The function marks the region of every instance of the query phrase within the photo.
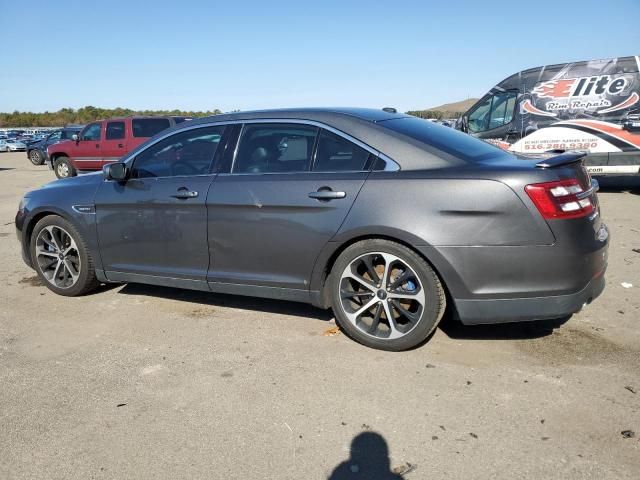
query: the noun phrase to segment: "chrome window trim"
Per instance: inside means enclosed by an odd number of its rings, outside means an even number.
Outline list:
[[[298,172],[272,172],[250,173],[233,173],[233,168],[244,128],[244,124],[263,123],[289,123],[313,126],[327,130],[355,144],[385,161],[385,168],[380,171],[395,172],[401,169],[399,164],[387,155],[357,139],[352,136],[324,123],[312,120],[277,118],[266,118],[262,119],[233,120],[229,121],[213,121],[201,124],[186,126],[176,130],[173,130],[160,137],[143,149],[134,155],[130,154],[122,160],[122,164],[130,161],[133,167],[133,161],[136,156],[172,135],[178,134],[186,131],[222,125],[224,126],[242,124],[243,126],[239,134],[238,139],[234,148],[233,158],[230,172],[221,173],[221,175],[265,175],[293,173],[355,173],[351,171],[325,172],[304,171]],[[359,173],[373,171],[372,170],[359,170],[355,172]],[[173,177],[152,177],[155,178],[175,178]]]

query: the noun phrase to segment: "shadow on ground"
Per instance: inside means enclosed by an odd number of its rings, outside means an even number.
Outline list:
[[[456,339],[483,340],[520,340],[540,338],[551,335],[555,329],[559,328],[569,320],[572,316],[568,316],[557,319],[510,323],[479,325],[473,325],[469,326],[463,325],[460,321],[449,318],[443,320],[439,327],[449,338]]]
[[[400,473],[409,473],[416,466],[406,464],[391,470],[389,455],[389,449],[386,441],[383,436],[375,432],[364,432],[357,435],[352,441],[350,449],[350,458],[337,466],[331,474],[328,480],[345,480],[359,478],[370,480],[401,480],[404,478]]]
[[[318,320],[328,321],[333,318],[332,310],[323,310],[303,303],[214,293],[132,283],[124,286],[119,290],[118,294],[164,298],[177,301],[205,305],[231,308],[302,317]],[[568,316],[560,319],[525,322],[466,326],[452,318],[444,318],[439,327],[448,337],[455,339],[484,340],[512,340],[541,338],[552,334],[554,330],[566,323],[572,317]],[[103,286],[104,289],[114,288],[111,286]],[[430,341],[431,335],[426,341]]]
[[[126,284],[118,293],[120,294],[167,298],[173,300],[198,304],[264,312],[285,315],[298,316],[327,321],[333,318],[332,310],[323,310],[307,304],[287,301],[258,298],[257,297],[239,296],[227,294],[219,294],[207,292],[139,284]]]

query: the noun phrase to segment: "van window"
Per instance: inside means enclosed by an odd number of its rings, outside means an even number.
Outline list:
[[[151,137],[164,130],[170,126],[170,121],[166,118],[144,118],[142,119],[133,119],[132,122],[133,137],[142,138],[146,138]]]
[[[517,92],[513,91],[502,92],[483,98],[480,104],[473,110],[469,113],[469,131],[476,133],[494,129],[509,123],[513,118]]]

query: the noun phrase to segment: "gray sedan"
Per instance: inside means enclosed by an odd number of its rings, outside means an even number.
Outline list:
[[[296,109],[237,113],[194,120],[162,132],[101,172],[55,181],[24,196],[15,219],[24,259],[54,293],[70,296],[85,294],[102,282],[133,282],[312,303],[321,308],[332,308],[339,326],[355,340],[376,349],[399,350],[411,348],[426,340],[445,314],[469,324],[505,322],[552,318],[572,314],[603,292],[609,234],[600,216],[595,187],[581,163],[582,154],[571,153],[536,159],[519,158],[460,132],[388,109]]]
[[[0,151],[10,152],[21,151],[26,151],[26,144],[20,141],[12,139],[7,139],[5,140],[0,140]]]

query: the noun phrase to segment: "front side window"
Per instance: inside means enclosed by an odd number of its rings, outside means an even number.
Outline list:
[[[318,128],[310,126],[293,124],[246,124],[242,131],[233,169],[233,173],[261,173],[302,172],[309,171],[311,163],[311,158]]]
[[[132,176],[136,178],[165,177],[192,175],[204,175],[210,173],[210,167],[224,132],[224,126],[213,126],[189,130],[174,134],[159,142],[154,144],[136,156],[133,163]]]
[[[166,118],[141,118],[135,119],[132,119],[132,125],[133,137],[142,138],[149,138],[164,130],[170,126],[170,121]]]
[[[76,135],[80,132],[77,130],[64,130],[60,132],[59,131],[60,136],[59,138],[63,140],[68,139],[72,139],[73,135],[76,134]]]
[[[61,138],[61,136],[62,132],[58,131],[56,132],[55,132],[50,135],[49,136],[46,141],[47,144],[52,144],[58,142]]]
[[[110,140],[125,139],[125,125],[124,121],[115,121],[113,122],[108,122],[106,129],[106,140]]]
[[[81,140],[90,141],[99,141],[101,138],[101,123],[94,123],[87,126],[82,134]]]

